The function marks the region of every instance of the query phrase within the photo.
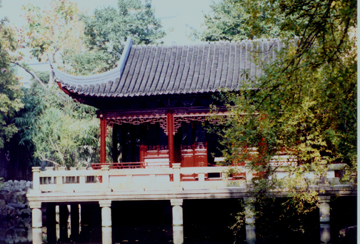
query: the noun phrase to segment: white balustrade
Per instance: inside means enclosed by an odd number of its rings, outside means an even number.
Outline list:
[[[232,176],[228,174],[229,170],[229,166],[201,167],[180,167],[180,163],[174,163],[172,168],[166,168],[162,167],[156,168],[136,168],[112,169],[107,165],[102,165],[101,169],[97,170],[81,168],[77,169],[72,167],[69,171],[64,167],[60,167],[56,170],[47,169],[41,172],[39,167],[33,167],[34,185],[34,190],[45,192],[58,192],[62,191],[69,192],[87,191],[128,190],[165,189],[202,189],[206,188],[213,189],[231,186],[246,187],[253,176],[253,173],[243,166],[232,166],[233,172]],[[279,177],[287,175],[287,171],[278,168],[277,173]],[[334,178],[333,172],[328,173],[328,178]],[[187,181],[184,180],[186,175]],[[191,176],[189,181],[189,175]]]

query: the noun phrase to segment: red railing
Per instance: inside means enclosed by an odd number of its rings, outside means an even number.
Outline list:
[[[102,165],[109,165],[110,169],[122,169],[139,168],[145,168],[146,166],[144,162],[124,162],[122,163],[107,163],[103,164],[99,163],[95,163],[91,164],[91,167],[95,170],[100,170]]]

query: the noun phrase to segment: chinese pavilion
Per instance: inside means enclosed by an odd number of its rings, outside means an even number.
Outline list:
[[[203,122],[216,123],[216,120],[206,120],[211,115],[210,104],[216,104],[218,109],[217,114],[226,116],[227,112],[225,105],[214,99],[214,95],[222,91],[237,91],[239,87],[246,78],[261,75],[261,63],[254,62],[254,55],[264,62],[274,59],[277,51],[284,45],[278,39],[234,42],[205,43],[187,46],[145,45],[134,45],[129,37],[117,68],[102,74],[81,77],[69,75],[53,67],[55,79],[61,89],[76,101],[98,108],[98,118],[100,118],[101,137],[100,150],[100,164],[106,164],[106,149],[105,142],[107,126],[113,126],[113,148],[112,157],[113,165],[120,168],[129,167],[172,167],[172,163],[181,163],[181,167],[195,167],[206,166],[214,162],[212,154],[216,151],[218,138],[214,135],[208,134],[203,127]]]
[[[79,236],[79,223],[84,227],[81,232],[89,226],[87,215],[96,215],[96,211],[90,210],[89,204],[98,204],[101,209],[102,243],[112,243],[112,220],[123,221],[123,216],[112,218],[112,209],[129,209],[119,207],[113,202],[169,200],[172,210],[173,242],[179,244],[184,243],[183,201],[195,199],[220,199],[243,198],[246,210],[245,223],[246,239],[247,243],[256,243],[254,208],[254,189],[248,185],[253,177],[253,172],[242,166],[233,166],[239,172],[227,178],[228,167],[205,167],[214,163],[221,154],[216,152],[218,145],[218,138],[203,128],[204,124],[217,124],[209,105],[215,104],[217,108],[216,113],[220,116],[231,116],[222,102],[215,99],[216,95],[223,91],[237,92],[243,83],[249,79],[263,74],[263,64],[275,60],[278,51],[285,46],[278,39],[231,42],[204,43],[190,46],[170,46],[158,45],[136,46],[129,37],[117,68],[102,74],[83,77],[71,76],[53,67],[55,79],[61,89],[76,101],[96,107],[100,121],[100,163],[91,165],[98,171],[84,167],[65,169],[65,167],[48,167],[44,170],[33,166],[33,188],[26,193],[32,213],[33,243],[39,243],[43,240],[42,205],[46,204],[47,220],[47,238],[55,241],[56,225],[56,208],[58,204],[60,215],[59,222],[60,235],[67,239],[69,233],[67,220],[69,205],[71,203],[71,235]],[[340,184],[334,172],[346,166],[337,164],[330,167],[327,175],[330,185],[325,184],[311,185],[310,190],[319,192],[319,217],[321,242],[330,242],[330,204],[331,196],[356,196],[357,192],[350,184]],[[105,142],[107,130],[111,125],[113,145],[111,160],[106,160],[106,147]],[[276,197],[287,197],[288,191],[280,188],[270,192]],[[287,167],[276,167],[277,178],[288,175]],[[291,158],[284,155],[286,162],[291,162]],[[280,158],[275,163],[285,162]],[[311,171],[307,177],[312,178]]]

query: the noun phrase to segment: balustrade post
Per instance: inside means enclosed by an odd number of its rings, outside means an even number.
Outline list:
[[[255,215],[255,202],[256,198],[252,197],[244,197],[245,211],[245,218],[246,238],[246,243],[248,244],[252,244],[256,243]]]
[[[180,163],[175,163],[172,165],[173,171],[173,176],[174,186],[176,187],[180,187]]]
[[[205,173],[203,172],[199,172],[198,177],[199,182],[204,182],[205,180]]]
[[[56,184],[59,185],[64,184],[63,180],[63,176],[59,175],[60,176],[56,176]],[[66,167],[62,166],[60,166],[59,168],[58,166],[58,171],[65,171]]]
[[[40,191],[40,167],[32,167],[33,177],[33,190],[36,191]]]
[[[246,170],[246,183],[249,184],[250,184],[253,177],[253,172],[250,170]]]
[[[329,243],[331,239],[330,228],[330,201],[331,197],[329,196],[320,196],[318,202],[319,200],[319,211],[320,231],[320,241],[323,243]]]
[[[80,172],[79,180],[79,184],[86,184],[86,177],[88,176],[84,175],[83,176],[83,172],[87,170],[86,167],[81,167],[79,172]]]
[[[183,223],[183,210],[182,205],[183,203],[183,199],[171,199],[170,201],[171,203],[172,209],[172,213],[173,233],[173,243],[176,244],[181,244],[184,242]]]
[[[85,184],[86,182],[86,176],[84,175],[80,175],[79,178],[79,184]]]
[[[103,188],[109,188],[109,169],[110,169],[109,165],[101,165],[102,179],[102,184]]]

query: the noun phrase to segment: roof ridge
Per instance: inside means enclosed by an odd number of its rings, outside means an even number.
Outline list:
[[[157,46],[166,47],[177,47],[181,46],[182,47],[189,46],[187,47],[191,46],[211,44],[219,45],[227,43],[233,44],[232,43],[250,42],[269,41],[279,41],[282,39],[278,38],[258,38],[256,39],[250,39],[236,40],[230,41],[230,40],[210,41],[192,42],[194,43],[180,44],[175,43],[173,44],[158,43],[148,44],[133,44],[133,47],[159,47]],[[288,38],[291,39],[299,39],[296,37],[294,38]]]

